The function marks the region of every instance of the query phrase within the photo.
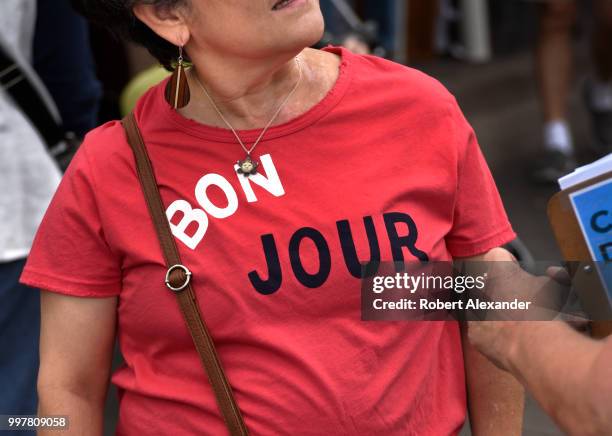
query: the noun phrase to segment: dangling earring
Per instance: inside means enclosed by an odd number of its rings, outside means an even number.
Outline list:
[[[183,50],[182,46],[179,46],[179,55],[175,69],[166,86],[165,93],[165,97],[168,103],[175,109],[181,108],[187,105],[190,99],[190,92],[183,60]]]

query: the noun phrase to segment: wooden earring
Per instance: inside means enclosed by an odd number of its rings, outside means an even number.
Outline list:
[[[176,66],[166,86],[165,95],[166,100],[175,110],[183,107],[189,103],[190,97],[189,85],[187,80],[186,71],[183,60],[183,50],[181,45],[179,48],[179,55]]]

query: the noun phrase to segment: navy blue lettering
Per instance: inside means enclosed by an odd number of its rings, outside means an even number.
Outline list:
[[[406,247],[412,255],[421,261],[428,261],[429,259],[426,253],[418,249],[415,245],[418,237],[418,232],[416,224],[408,214],[402,213],[395,212],[384,214],[384,221],[390,242],[393,260],[396,264],[404,262],[403,247]],[[408,230],[408,234],[404,236],[399,236],[396,224],[406,224]]]
[[[328,279],[331,269],[331,256],[328,245],[323,235],[315,229],[308,227],[304,227],[295,232],[290,241],[289,248],[289,253],[291,265],[296,278],[300,283],[309,288],[316,288],[322,285]],[[319,257],[319,271],[314,274],[309,274],[304,268],[301,261],[299,252],[301,241],[306,238],[312,239],[317,249]]]
[[[612,262],[612,242],[610,242],[604,244],[600,246],[601,253],[604,260],[605,264]]]
[[[356,278],[363,278],[363,273],[361,264],[358,258],[356,249],[349,221],[343,220],[336,223],[345,263],[350,274]],[[370,253],[370,257],[369,262],[373,264],[377,264],[381,258],[379,243],[372,217],[367,216],[363,218],[369,245]],[[368,274],[373,274],[377,271],[368,270]]]
[[[260,293],[264,295],[269,295],[274,293],[279,290],[282,283],[282,272],[278,252],[273,234],[268,234],[261,237],[264,252],[268,269],[268,280],[262,280],[256,271],[251,271],[248,276],[254,288]]]
[[[598,221],[598,218],[608,216],[608,211],[603,210],[595,213],[591,218],[591,226],[593,230],[599,233],[606,233],[612,231],[612,222],[605,226]]]

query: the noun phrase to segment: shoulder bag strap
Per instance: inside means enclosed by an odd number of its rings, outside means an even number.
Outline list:
[[[61,149],[61,141],[64,140],[66,132],[59,122],[50,111],[37,89],[21,66],[0,43],[0,85],[11,97],[16,104],[22,111],[39,133],[52,156],[58,154]]]
[[[176,294],[179,305],[209,380],[211,384],[221,413],[231,436],[246,436],[248,432],[228,381],[223,370],[212,339],[199,310],[194,291],[190,283],[191,273],[181,262],[179,254],[166,217],[152,166],[145,145],[133,114],[129,113],[122,121],[128,141],[134,153],[138,175],[145,197],[149,212],[153,221],[166,264],[168,268],[166,275],[166,286]]]

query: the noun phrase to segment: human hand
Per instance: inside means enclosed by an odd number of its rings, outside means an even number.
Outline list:
[[[484,317],[480,312],[476,318],[467,322],[467,336],[469,341],[483,354],[499,367],[508,370],[521,338],[530,332],[548,323],[538,322],[544,320],[563,319],[579,326],[581,320],[580,316],[563,314],[563,308],[568,298],[571,281],[567,272],[561,268],[548,268],[546,276],[536,276],[524,271],[516,261],[509,261],[498,256],[493,258],[483,257],[484,262],[476,263],[467,267],[471,273],[487,274],[486,289],[478,297],[489,301],[502,302],[511,301],[515,299],[531,303],[528,310],[486,311]],[[490,262],[503,259],[505,262]]]

